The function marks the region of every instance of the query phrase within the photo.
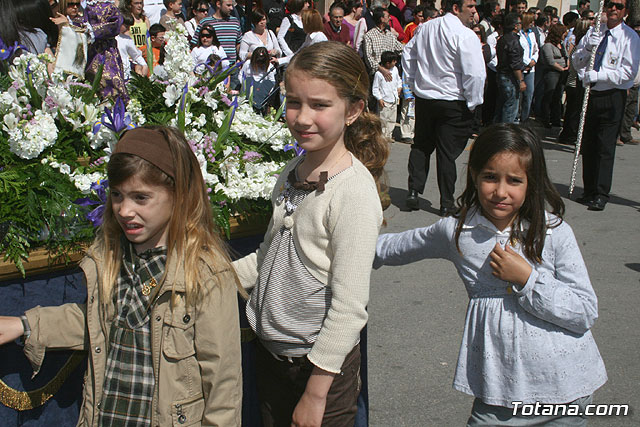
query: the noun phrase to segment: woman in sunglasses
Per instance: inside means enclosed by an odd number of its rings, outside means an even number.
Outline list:
[[[204,0],[195,0],[192,4],[191,14],[192,12],[192,18],[185,22],[185,27],[187,31],[188,35],[188,39],[191,40],[201,20],[207,17],[209,12],[209,5],[208,1]]]
[[[196,74],[202,73],[204,67],[197,67],[201,64],[207,64],[210,56],[214,55],[222,60],[222,67],[225,68],[228,66],[227,56],[223,48],[220,47],[220,44],[213,27],[210,25],[206,25],[201,28],[197,46],[192,50],[191,54],[194,60],[196,67]],[[214,64],[209,64],[213,66]]]

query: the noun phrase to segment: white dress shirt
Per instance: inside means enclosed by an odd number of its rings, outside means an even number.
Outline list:
[[[599,72],[587,71],[589,65],[591,53],[586,44],[595,27],[590,28],[585,36],[581,39],[572,56],[574,66],[581,81],[585,79],[585,74],[590,73],[590,82],[595,84],[591,90],[602,91],[613,89],[628,89],[632,87],[638,70],[640,59],[640,39],[634,30],[622,23],[610,30],[610,35]],[[600,27],[600,34],[604,37],[605,32],[608,28],[605,22]],[[596,45],[593,49],[597,49]]]
[[[122,61],[125,80],[130,80],[131,63],[142,66],[146,66],[147,64],[142,55],[142,53],[136,46],[131,37],[127,35],[120,34],[114,38],[116,38],[117,45]]]
[[[392,81],[386,81],[386,80],[380,71],[376,71],[372,87],[372,95],[378,100],[383,100],[385,103],[392,104],[399,100],[399,96],[398,89],[402,89],[402,82],[399,76],[398,70],[395,66],[391,69]]]
[[[161,17],[166,11],[163,0],[144,0],[144,5],[143,9],[145,14],[148,18],[151,25],[159,23]]]
[[[486,72],[480,40],[470,28],[465,27],[456,15],[448,13],[443,17],[434,19],[424,23],[417,29],[413,37],[404,48],[402,58],[403,69],[407,77],[407,81],[415,95],[424,99],[457,100],[465,101],[470,110],[483,103],[484,84],[486,77]]]
[[[523,58],[523,62],[527,67],[532,60],[538,63],[539,53],[539,48],[536,40],[535,35],[531,30],[528,34],[523,31],[520,31],[519,34],[520,43],[524,51]],[[535,71],[535,68],[533,68],[527,72]],[[529,41],[527,39],[527,34],[528,36]]]

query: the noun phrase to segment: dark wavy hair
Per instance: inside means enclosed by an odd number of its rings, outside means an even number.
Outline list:
[[[469,212],[475,209],[481,209],[475,182],[477,175],[494,156],[506,152],[518,155],[527,174],[527,187],[525,199],[512,226],[511,241],[521,240],[525,257],[538,264],[542,259],[542,254],[547,228],[557,227],[562,221],[565,207],[560,195],[549,178],[541,142],[538,136],[529,127],[512,124],[496,124],[489,127],[480,134],[474,143],[469,156],[466,187],[461,196],[457,199],[458,209],[458,222],[455,235],[456,246],[460,252],[459,239],[463,225]],[[545,215],[547,209],[560,220],[553,224],[548,224]],[[524,220],[530,223],[523,237],[518,235]]]

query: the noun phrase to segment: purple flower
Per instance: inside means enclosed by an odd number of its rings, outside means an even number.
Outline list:
[[[185,108],[186,96],[187,95],[189,86],[188,83],[186,83],[183,89],[181,99],[179,110],[183,112]]]
[[[103,215],[107,198],[106,190],[108,187],[108,180],[102,180],[92,184],[90,188],[95,192],[99,199],[98,202],[87,197],[75,200],[74,203],[83,206],[99,205],[85,216],[91,222],[94,227],[97,227],[101,225],[103,221]]]
[[[253,151],[246,151],[243,156],[243,160],[250,162],[257,160],[263,157],[261,154]]]
[[[95,123],[93,129],[93,133],[96,134],[100,129],[102,125],[103,125],[114,132],[118,134],[127,129],[132,129],[137,126],[131,121],[131,117],[126,113],[126,109],[124,103],[121,98],[118,98],[112,110],[108,108],[105,108],[105,112],[102,116],[100,120]]]
[[[300,156],[306,152],[307,151],[297,145],[297,141],[292,141],[294,142],[287,143],[284,147],[283,151],[288,151],[293,149],[295,151],[296,155],[296,156]]]
[[[55,101],[51,96],[47,96],[44,101],[47,106],[49,109],[53,109],[57,107],[58,105]],[[27,105],[27,109],[30,109],[29,106],[30,105]]]

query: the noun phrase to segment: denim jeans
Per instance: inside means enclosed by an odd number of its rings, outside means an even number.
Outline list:
[[[512,73],[507,74],[498,71],[497,76],[498,100],[496,107],[496,123],[514,123],[518,115],[519,97],[519,85]]]
[[[536,72],[532,71],[528,73],[523,73],[523,77],[526,85],[526,90],[521,93],[521,104],[520,123],[524,123],[529,118],[530,114],[534,91],[535,85],[535,73]]]

